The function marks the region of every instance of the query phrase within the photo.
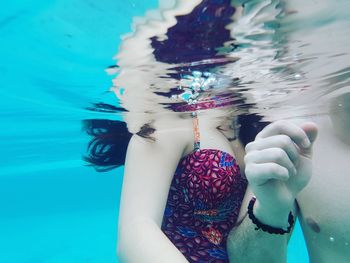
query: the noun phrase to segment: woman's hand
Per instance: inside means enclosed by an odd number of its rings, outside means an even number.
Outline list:
[[[249,143],[246,147],[245,166],[245,173],[251,189],[257,200],[254,207],[254,213],[257,218],[263,222],[272,226],[285,228],[287,224],[289,211],[293,210],[295,199],[298,194],[308,183],[312,174],[312,165],[311,161],[312,151],[312,147],[317,135],[317,128],[315,124],[311,123],[305,123],[301,126],[285,121],[277,121],[267,126],[258,134],[254,142]]]

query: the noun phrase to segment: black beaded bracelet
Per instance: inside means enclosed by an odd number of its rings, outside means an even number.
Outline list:
[[[248,215],[251,220],[256,226],[255,230],[259,230],[260,229],[265,232],[267,232],[271,234],[278,234],[283,235],[290,232],[295,222],[293,214],[290,211],[289,215],[288,220],[289,225],[287,229],[288,230],[285,230],[281,228],[276,228],[269,225],[264,224],[257,219],[253,213],[253,208],[256,201],[256,199],[254,196],[250,201],[248,207]]]

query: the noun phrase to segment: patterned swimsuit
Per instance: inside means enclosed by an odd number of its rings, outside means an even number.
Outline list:
[[[236,223],[247,185],[247,181],[240,173],[239,167],[234,157],[228,153],[220,150],[212,149],[200,149],[198,122],[197,114],[194,114],[194,119],[195,140],[194,151],[181,159],[179,163],[172,181],[163,218],[162,226],[162,230],[177,248],[182,252],[189,262],[197,262],[206,263],[210,262],[217,263],[229,262],[226,249],[226,243],[229,232]]]

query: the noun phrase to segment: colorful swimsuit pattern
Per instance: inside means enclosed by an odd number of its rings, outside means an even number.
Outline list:
[[[162,230],[177,248],[182,252],[189,262],[194,262],[209,263],[207,262],[219,263],[228,262],[226,247],[227,236],[237,220],[242,201],[247,187],[247,180],[240,173],[239,167],[236,162],[233,156],[228,153],[214,149],[200,149],[198,123],[196,115],[194,119],[195,137],[195,151],[181,159],[179,163],[172,181],[164,214],[162,225]]]

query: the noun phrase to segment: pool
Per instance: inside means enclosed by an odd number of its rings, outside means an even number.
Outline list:
[[[0,245],[2,249],[0,262],[117,262],[116,253],[118,211],[123,169],[119,168],[103,174],[97,173],[82,160],[89,138],[81,129],[81,120],[95,118],[121,119],[120,115],[89,110],[92,104],[101,101],[114,105],[116,101],[115,94],[108,92],[112,79],[104,70],[116,62],[112,58],[118,51],[121,40],[120,36],[131,31],[133,16],[143,16],[147,10],[158,8],[157,0],[147,1],[135,0],[125,1],[105,0],[97,2],[76,0],[44,1],[15,0],[7,3],[5,8],[0,11],[0,56],[2,60],[0,67],[1,86],[0,93],[1,124],[0,137],[1,154],[0,183]],[[279,83],[270,90],[261,88],[252,99],[261,103],[255,110],[266,114],[271,120],[280,118],[269,105],[280,100],[283,93],[279,85],[287,81],[285,72],[280,71],[281,79],[273,79],[269,73],[256,84],[255,89],[272,83]],[[288,262],[308,262],[307,250],[298,224],[289,245]],[[248,67],[249,58],[241,63],[239,77],[249,84],[259,71]],[[302,81],[303,71],[292,68],[294,78],[289,85],[291,94]],[[334,58],[326,69],[320,73],[321,77],[345,66]],[[322,20],[323,25],[339,19],[346,21],[346,11],[333,14],[329,21]],[[320,9],[307,26],[318,30],[318,18],[325,13]],[[283,116],[289,117],[290,109],[287,99],[276,105],[282,109]],[[266,48],[266,60],[259,65],[269,64],[270,54]],[[288,30],[298,36],[299,31],[293,31],[293,23],[289,23]],[[252,33],[250,40],[258,41],[270,36],[264,34],[262,39],[254,38]],[[307,103],[317,91],[304,97]],[[289,63],[285,62],[275,65],[276,69]],[[242,41],[247,40],[237,31]],[[266,93],[274,95],[266,99]],[[242,47],[240,55],[246,54]],[[304,71],[310,69],[305,64]],[[341,52],[342,46],[336,50]],[[230,69],[225,69],[227,75]]]
[[[100,98],[113,101],[114,97],[103,94],[111,86],[111,79],[103,70],[114,62],[112,58],[120,42],[120,35],[130,31],[131,20],[133,16],[143,14],[147,8],[156,7],[156,1],[132,1],[128,2],[114,1],[20,1],[10,2],[0,11],[1,51],[2,62],[0,67],[1,89],[1,147],[8,150],[1,153],[0,186],[0,196],[1,262],[117,262],[115,250],[119,195],[122,176],[122,168],[106,174],[98,174],[91,168],[85,166],[82,160],[88,138],[81,130],[81,120],[92,116],[90,111],[84,109]]]

